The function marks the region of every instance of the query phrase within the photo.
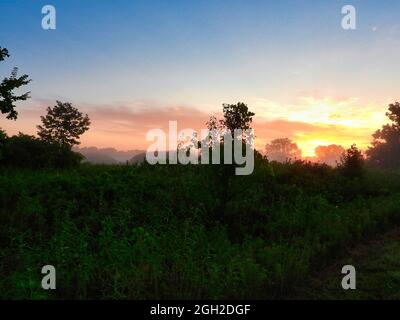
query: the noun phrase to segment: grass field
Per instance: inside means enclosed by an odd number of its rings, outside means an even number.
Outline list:
[[[290,164],[269,163],[258,158],[254,173],[249,176],[232,176],[230,166],[101,166],[85,165],[70,170],[3,170],[0,175],[0,298],[19,299],[162,299],[236,298],[240,299],[287,298],[341,298],[343,293],[335,291],[341,281],[328,275],[321,289],[301,290],[309,288],[308,280],[348,254],[348,250],[393,228],[400,222],[400,176],[393,172],[367,171],[362,178],[347,178],[336,169],[325,166],[298,162]],[[387,294],[398,298],[390,286],[398,286],[398,272],[394,270],[398,253],[398,243],[387,244],[384,252],[367,260],[362,258],[360,267],[381,268],[382,272],[392,272],[388,281],[384,280],[384,288],[377,288],[383,273],[369,278],[360,271],[359,288],[371,288],[359,293],[348,293],[350,298],[367,297],[380,298]],[[48,264],[55,265],[57,272],[57,291],[44,291],[41,287],[41,267]]]
[[[374,300],[385,299],[396,300],[400,299],[400,228],[395,228],[385,234],[377,237],[377,238],[360,244],[350,250],[341,258],[321,272],[313,276],[301,287],[297,293],[298,297],[310,299],[345,299]],[[343,276],[340,272],[342,266],[347,264],[356,266],[357,276],[357,290],[343,290],[340,284]]]

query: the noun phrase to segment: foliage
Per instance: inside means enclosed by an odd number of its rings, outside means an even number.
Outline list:
[[[90,121],[88,115],[83,115],[77,108],[73,107],[71,103],[64,103],[57,100],[57,105],[52,108],[48,107],[46,116],[41,116],[42,126],[37,126],[38,130],[38,134],[41,139],[47,142],[60,144],[63,148],[70,149],[75,145],[79,145],[79,137],[89,129]]]
[[[57,167],[64,168],[78,165],[83,158],[80,154],[62,148],[57,144],[52,144],[29,135],[19,133],[19,134],[3,140],[2,155],[4,155],[0,159],[0,164],[1,164],[7,167],[26,168],[38,168]]]
[[[363,176],[363,172],[365,160],[361,152],[354,143],[343,155],[341,158],[341,162],[339,166],[342,173],[346,176],[352,178],[359,178]]]
[[[19,77],[18,76],[18,68],[14,68],[12,72],[10,77],[4,78],[0,84],[0,110],[2,114],[7,114],[7,119],[11,119],[16,120],[19,113],[15,110],[15,103],[18,101],[26,101],[29,97],[29,92],[25,93],[21,95],[14,95],[13,91],[22,87],[26,85],[30,82],[29,76],[25,74]],[[4,60],[9,57],[9,53],[7,49],[0,47],[0,62]]]
[[[81,156],[71,151],[71,147],[88,128],[90,120],[70,104],[57,102],[57,107],[50,108],[39,129],[41,139],[21,134],[9,138],[0,130],[0,149],[3,153],[0,171],[0,299],[257,299],[290,297],[294,289],[302,285],[309,274],[324,267],[354,244],[384,231],[400,222],[400,172],[364,168],[364,157],[354,144],[344,155],[338,168],[297,160],[295,155],[287,163],[271,162],[254,149],[255,165],[253,175],[235,177],[232,165],[135,165],[96,166],[86,164],[71,166],[80,162]],[[209,127],[223,127],[227,130],[250,128],[253,114],[245,104],[224,105],[224,120],[210,119]],[[42,265],[54,265],[57,270],[57,290],[43,291],[40,285]],[[297,146],[287,139],[273,143],[284,154],[298,154]]]
[[[392,123],[384,125],[381,129],[377,130],[373,135],[373,139],[372,146],[366,152],[371,162],[375,165],[386,168],[400,168],[400,103],[396,102],[389,105],[389,110],[386,115]]]
[[[272,161],[284,162],[288,162],[297,160],[301,159],[302,152],[298,147],[296,143],[292,142],[289,138],[283,138],[281,139],[273,139],[270,143],[266,145],[265,149],[266,153],[268,159]]]
[[[391,172],[367,171],[364,179],[357,182],[341,174],[339,170],[328,166],[297,161],[292,163],[269,163],[257,153],[255,171],[251,176],[233,176],[224,200],[220,186],[220,165],[174,166],[100,166],[84,165],[70,170],[4,170],[0,175],[0,274],[0,298],[24,299],[168,299],[272,298],[285,297],[311,273],[324,267],[350,245],[384,230],[400,220],[398,209],[400,202],[400,174]],[[50,263],[57,267],[57,291],[43,291],[40,286],[40,267]],[[224,219],[220,219],[221,202],[226,201]]]
[[[345,150],[342,146],[333,144],[326,146],[319,146],[315,149],[315,153],[319,162],[324,163],[334,167],[338,165]]]
[[[233,134],[235,129],[240,129],[243,131],[249,129],[252,122],[252,118],[255,114],[249,110],[247,105],[241,102],[236,103],[238,104],[223,104],[223,111],[224,119],[220,121],[222,126],[223,126]]]

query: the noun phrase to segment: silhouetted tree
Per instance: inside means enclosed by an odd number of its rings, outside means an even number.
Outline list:
[[[270,143],[266,145],[265,149],[267,158],[271,161],[284,162],[292,161],[301,159],[302,152],[298,147],[296,143],[292,142],[289,138],[282,138],[280,139],[273,139]]]
[[[27,100],[29,97],[29,92],[25,93],[21,95],[15,95],[13,92],[14,90],[26,85],[31,81],[26,73],[20,77],[17,76],[18,72],[18,68],[15,67],[11,73],[11,76],[4,78],[0,84],[0,110],[2,114],[7,114],[7,119],[16,120],[19,113],[15,109],[15,102]],[[9,53],[7,49],[0,47],[0,62],[4,60],[9,57]]]
[[[215,116],[211,116],[209,120],[206,124],[209,131],[216,130],[220,129],[221,127],[220,123]]]
[[[371,162],[382,167],[391,168],[400,167],[400,102],[396,102],[389,105],[389,111],[385,114],[392,122],[391,124],[387,124],[373,134],[373,139],[372,146],[366,152]]]
[[[59,144],[64,148],[69,150],[73,147],[71,146],[80,144],[79,139],[80,136],[89,129],[90,121],[87,113],[85,116],[69,103],[64,103],[57,100],[57,105],[52,108],[48,107],[46,116],[41,116],[42,126],[37,126],[39,137],[46,142]]]
[[[214,116],[210,117],[210,119],[207,123],[207,128],[212,132],[216,130],[217,134],[212,136],[208,142],[210,149],[216,144],[220,144],[220,158],[223,159],[225,155],[223,134],[231,134],[233,138],[235,129],[242,129],[242,152],[246,151],[245,144],[248,143],[247,138],[251,138],[244,131],[250,128],[255,113],[251,112],[246,104],[239,102],[236,104],[223,104],[223,119],[219,120]],[[220,206],[217,211],[218,219],[234,219],[234,217],[227,218],[228,214],[226,211],[226,207],[228,200],[231,181],[235,174],[235,169],[234,165],[223,165],[216,168],[216,172],[215,176],[219,191]],[[210,154],[210,163],[211,161],[211,152]],[[234,158],[232,154],[233,163],[234,162]],[[219,136],[218,133],[222,135],[223,136]]]
[[[208,122],[206,123],[208,130],[213,131],[217,131],[221,133],[229,132],[233,135],[235,129],[241,129],[243,133],[248,129],[251,129],[250,125],[251,125],[253,117],[256,113],[251,112],[246,104],[239,102],[236,104],[223,104],[223,114],[224,118],[222,120],[218,120],[215,116],[211,116]]]
[[[223,111],[224,119],[220,121],[221,125],[231,132],[232,135],[235,129],[240,129],[243,131],[249,129],[252,122],[252,118],[255,114],[249,110],[247,105],[241,102],[236,103],[238,104],[223,104]]]
[[[319,162],[327,164],[331,166],[336,166],[338,165],[345,150],[342,146],[333,144],[332,145],[324,146],[319,146],[315,149],[315,153]]]
[[[249,135],[244,131],[252,128],[250,127],[252,119],[255,113],[251,112],[246,104],[239,102],[236,104],[223,104],[223,114],[224,118],[222,120],[218,120],[215,116],[211,116],[208,122],[206,123],[207,127],[211,134],[209,138],[208,144],[211,149],[216,142],[222,144],[224,140],[223,136],[226,134],[231,134],[233,138],[235,129],[239,129],[242,130],[242,136],[241,136],[243,144],[245,144],[249,142],[248,138],[252,138],[254,137]],[[200,148],[200,143],[198,145]],[[220,146],[223,148],[223,145]]]
[[[352,178],[358,178],[363,176],[365,159],[361,152],[354,143],[350,148],[346,150],[346,152],[342,155],[340,165],[339,163],[339,168],[343,175]]]

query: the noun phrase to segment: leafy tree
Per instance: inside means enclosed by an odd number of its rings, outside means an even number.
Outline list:
[[[18,68],[15,67],[11,73],[11,76],[4,78],[0,84],[0,110],[2,114],[7,114],[7,119],[16,120],[19,113],[15,109],[15,102],[20,101],[26,101],[29,97],[29,92],[25,93],[21,95],[15,95],[13,92],[14,90],[26,85],[30,82],[29,76],[25,74],[18,78]],[[0,47],[0,62],[3,61],[10,56],[8,50],[5,48]]]
[[[235,129],[240,129],[243,131],[249,129],[252,122],[252,119],[255,114],[249,110],[247,105],[241,102],[236,103],[238,104],[223,104],[223,111],[224,119],[220,121],[220,124],[228,130],[233,134]]]
[[[315,153],[319,162],[327,164],[331,166],[336,166],[340,161],[342,156],[345,151],[345,150],[342,146],[333,144],[332,145],[324,146],[319,146],[315,149]]]
[[[342,155],[340,165],[339,163],[339,168],[343,175],[352,178],[358,178],[363,176],[365,159],[361,152],[354,143],[350,148],[346,150],[346,152]]]
[[[234,137],[234,129],[242,129],[242,138],[243,144],[246,144],[246,138],[248,138],[245,132],[246,129],[251,129],[250,125],[251,125],[255,113],[249,111],[248,106],[241,102],[236,103],[238,104],[223,104],[223,114],[224,118],[222,120],[218,120],[215,116],[211,116],[209,120],[206,124],[208,129],[212,135],[208,142],[211,148],[214,143],[222,143],[224,139],[219,135],[223,135],[229,133]]]
[[[373,139],[372,146],[366,152],[371,162],[382,167],[391,168],[400,167],[400,102],[395,102],[394,104],[390,104],[386,115],[392,123],[384,125],[381,129],[377,130],[373,135]]]
[[[244,130],[251,129],[250,125],[251,125],[253,117],[256,113],[251,112],[246,104],[239,102],[236,104],[223,104],[223,119],[218,121],[216,117],[212,116],[206,124],[212,135],[209,141],[207,141],[211,150],[215,144],[220,144],[220,159],[224,162],[225,153],[224,146],[224,140],[223,136],[219,136],[218,133],[222,135],[229,133],[234,137],[234,129],[242,129],[242,152],[247,149],[243,147],[247,143],[246,139],[249,138],[246,134]],[[228,200],[231,181],[235,174],[235,169],[233,165],[225,165],[221,166],[215,167],[216,172],[215,174],[215,178],[217,182],[220,201],[220,205],[218,209],[218,219],[224,220],[227,214],[226,207]],[[211,151],[210,153],[210,164],[211,162]],[[232,159],[234,160],[233,154]]]
[[[289,138],[282,138],[280,139],[276,139],[272,140],[269,144],[267,144],[265,149],[267,158],[271,161],[284,162],[301,159],[302,152],[298,147],[296,143],[292,142]]]
[[[208,122],[206,123],[208,130],[213,131],[213,130],[221,132],[226,131],[231,132],[232,136],[235,129],[241,129],[243,132],[248,129],[251,129],[250,125],[251,125],[255,113],[249,111],[248,106],[243,103],[239,102],[236,104],[223,104],[223,114],[224,118],[222,120],[218,120],[215,116],[211,116]]]
[[[46,142],[59,144],[65,149],[71,150],[72,146],[80,144],[79,139],[80,136],[89,129],[90,120],[87,114],[84,116],[77,108],[73,107],[71,103],[64,103],[57,100],[57,105],[52,108],[48,107],[46,116],[41,116],[42,126],[37,126],[39,137]]]

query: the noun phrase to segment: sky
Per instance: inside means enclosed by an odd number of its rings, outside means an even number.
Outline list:
[[[91,129],[81,137],[82,146],[113,147],[122,150],[147,148],[150,144],[145,138],[147,130],[155,128],[168,129],[168,121],[177,120],[179,127],[200,130],[211,115],[220,115],[223,103],[245,102],[256,114],[253,125],[255,131],[257,148],[262,148],[271,139],[287,137],[297,142],[305,156],[312,156],[316,146],[336,143],[348,148],[353,142],[365,149],[371,141],[371,134],[386,122],[385,113],[388,104],[399,100],[400,4],[399,0],[349,0],[345,1],[335,0],[168,0],[67,0],[0,0],[0,47],[7,47],[12,57],[0,65],[0,77],[8,76],[14,66],[18,66],[20,73],[27,73],[33,80],[27,88],[31,93],[31,99],[18,104],[19,117],[17,121],[6,120],[4,116],[0,118],[0,126],[10,134],[21,132],[34,134],[46,107],[55,105],[56,100],[72,102],[78,108],[88,114],[92,121]],[[342,7],[351,3],[356,9],[356,30],[344,30],[341,25]],[[57,21],[56,30],[42,30],[42,7],[48,4],[55,6]]]

